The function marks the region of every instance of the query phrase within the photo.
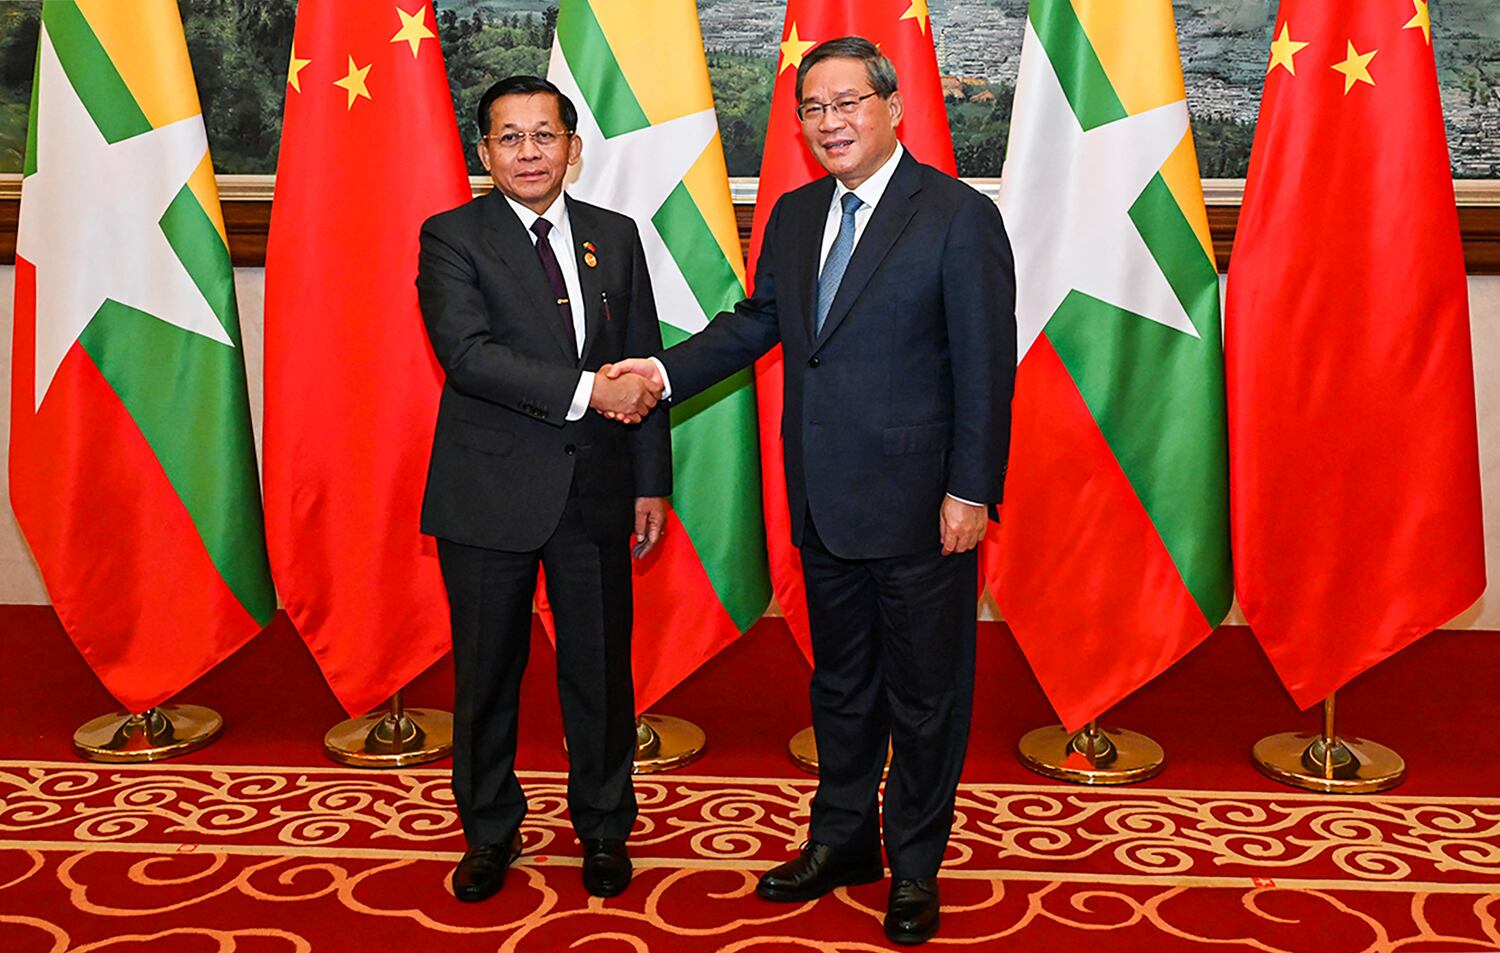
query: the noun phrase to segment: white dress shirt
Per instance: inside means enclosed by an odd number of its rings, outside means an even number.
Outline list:
[[[581,358],[584,349],[586,334],[586,319],[575,248],[573,244],[570,221],[565,202],[561,193],[550,207],[540,215],[506,196],[504,198],[518,217],[535,247],[538,237],[531,229],[538,218],[544,218],[553,226],[548,234],[548,241],[560,265],[569,299],[577,354]],[[593,372],[583,370],[566,417],[569,422],[580,419],[587,413],[595,376]]]
[[[884,164],[855,189],[850,189],[840,182],[836,185],[826,221],[819,261],[820,275],[842,223],[842,197],[852,191],[863,203],[855,213],[855,235],[853,249],[857,249],[858,244],[904,153],[904,149],[898,141],[895,151]]]

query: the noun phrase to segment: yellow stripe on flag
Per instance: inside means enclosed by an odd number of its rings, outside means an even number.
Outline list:
[[[717,241],[726,259],[736,273],[742,286],[746,284],[746,279],[737,223],[727,185],[727,174],[720,135],[716,132],[713,139],[684,177],[683,182]]]
[[[1185,91],[1177,45],[1175,25],[1170,0],[1071,0],[1078,18],[1126,111],[1132,115],[1185,99]],[[1142,68],[1142,64],[1155,64],[1157,68]]]
[[[1176,149],[1160,169],[1163,178],[1211,262],[1216,261],[1213,249],[1202,191],[1202,186],[1193,138],[1189,129]]]
[[[590,0],[591,7],[614,56],[639,104],[653,125],[710,108],[713,103],[705,60],[701,56],[673,55],[704,49],[694,0]]]
[[[211,155],[205,151],[202,161],[187,181],[187,185],[214,226],[227,247],[227,236],[218,195]]]
[[[157,128],[201,113],[177,4],[171,0],[77,0],[77,6],[88,22],[151,125]]]

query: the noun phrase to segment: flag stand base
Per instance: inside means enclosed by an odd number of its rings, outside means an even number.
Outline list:
[[[222,718],[212,709],[193,705],[155,706],[140,714],[117,713],[92,719],[76,730],[73,737],[73,751],[86,760],[109,763],[135,763],[156,761],[184,755],[202,748],[213,742],[222,733]]]
[[[1084,785],[1116,785],[1140,782],[1157,776],[1164,768],[1164,751],[1153,739],[1136,732],[1112,728],[1102,728],[1093,720],[1081,731],[1070,733],[1059,724],[1030,731],[1019,740],[1017,751],[1019,759],[1025,767],[1048,778]]]
[[[1372,793],[1390,790],[1405,780],[1405,761],[1394,751],[1382,745],[1360,739],[1338,737],[1334,729],[1335,713],[1335,696],[1331,695],[1324,701],[1324,728],[1321,734],[1287,732],[1269,736],[1256,743],[1251,751],[1255,767],[1269,778],[1290,786],[1323,793]]]
[[[633,769],[633,774],[650,774],[668,771],[683,767],[700,757],[706,746],[706,734],[696,724],[681,718],[647,713],[638,718],[636,727],[637,745]]]
[[[819,774],[819,763],[817,747],[813,728],[810,726],[794,734],[788,743],[788,754],[795,765],[804,771],[815,776]]]
[[[324,736],[324,753],[334,762],[355,767],[378,768],[406,767],[436,760],[451,754],[453,730],[452,714],[443,711],[424,709],[406,709],[402,703],[401,692],[391,697],[387,710],[343,721],[331,728]]]
[[[638,717],[636,723],[636,749],[633,759],[632,773],[638,775],[659,773],[683,767],[697,759],[706,748],[706,736],[702,729],[688,720],[675,717],[647,713]],[[567,741],[563,739],[563,751],[568,752]]]
[[[804,771],[815,776],[819,774],[819,761],[814,729],[810,726],[795,734],[788,742],[788,754],[795,765]],[[888,776],[891,756],[888,750],[883,777]]]

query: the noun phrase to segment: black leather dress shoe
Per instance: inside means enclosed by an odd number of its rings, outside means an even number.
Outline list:
[[[521,841],[518,833],[508,845],[496,844],[486,844],[473,848],[467,852],[456,867],[451,878],[452,889],[457,900],[468,902],[476,902],[489,898],[501,889],[510,865],[521,855]]]
[[[925,942],[937,933],[940,905],[936,878],[893,880],[888,905],[888,910],[884,923],[884,930],[889,939],[900,945],[917,945]]]
[[[584,854],[582,869],[582,881],[587,891],[595,897],[613,897],[623,892],[632,880],[632,866],[624,841],[619,839],[591,839],[583,842]]]
[[[803,847],[801,857],[780,865],[761,876],[756,893],[765,899],[777,902],[804,902],[818,898],[838,887],[869,883],[879,880],[885,875],[879,854],[836,848],[810,839]]]

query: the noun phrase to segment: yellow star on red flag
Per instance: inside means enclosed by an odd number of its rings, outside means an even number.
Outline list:
[[[404,41],[408,42],[414,59],[418,56],[421,40],[429,38],[436,39],[436,34],[425,25],[426,13],[429,7],[425,5],[414,13],[408,13],[399,6],[395,8],[402,21],[401,29],[389,40],[393,43]]]
[[[288,83],[294,90],[300,93],[300,84],[299,73],[310,63],[310,59],[299,59],[295,53],[295,43],[291,51],[288,73]]]
[[[1410,29],[1419,28],[1423,31],[1427,44],[1431,46],[1431,24],[1428,0],[1412,0],[1415,12],[1411,19],[1404,25],[1403,29]]]
[[[799,39],[797,24],[793,22],[788,38],[780,44],[782,60],[778,70],[778,75],[787,69],[799,67],[805,54],[817,44],[811,41],[803,41]]]
[[[1358,53],[1351,39],[1347,45],[1347,58],[1342,62],[1335,64],[1330,68],[1343,74],[1345,78],[1345,86],[1344,91],[1346,96],[1357,82],[1363,82],[1373,86],[1375,83],[1368,68],[1370,62],[1379,51],[1374,49],[1367,53]]]
[[[1310,44],[1291,40],[1289,29],[1289,23],[1283,23],[1279,35],[1273,42],[1271,46],[1271,60],[1267,70],[1267,76],[1278,66],[1285,68],[1290,74],[1295,76],[1295,55]]]
[[[927,0],[911,0],[910,8],[899,18],[903,21],[910,19],[916,20],[924,35],[926,34],[930,20],[930,14]]]
[[[353,105],[358,97],[372,98],[366,84],[366,77],[372,66],[368,65],[362,68],[356,66],[354,59],[351,54],[348,58],[348,73],[344,78],[334,81],[334,85],[344,88],[348,94],[347,108],[352,110]]]

